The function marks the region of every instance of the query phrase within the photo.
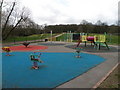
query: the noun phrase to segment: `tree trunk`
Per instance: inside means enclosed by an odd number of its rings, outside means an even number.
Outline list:
[[[0,4],[0,35],[1,37],[2,35],[2,19],[1,21],[2,17],[2,10],[3,0],[2,0]],[[0,37],[0,41],[3,39]]]
[[[4,33],[8,22],[11,15],[13,11],[15,6],[15,2],[13,2],[13,5],[11,10],[9,14],[5,23],[3,27],[3,31],[2,29],[3,33]]]
[[[5,35],[3,38],[3,40],[7,39],[7,38],[10,34],[17,26],[21,21],[23,19],[22,15],[21,17],[18,21],[16,25],[6,34]]]

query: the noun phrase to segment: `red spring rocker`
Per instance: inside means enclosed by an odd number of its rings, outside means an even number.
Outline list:
[[[2,50],[6,52],[6,56],[10,56],[9,52],[11,52],[10,47],[3,47]]]
[[[43,62],[44,61],[40,60],[41,52],[39,55],[35,55],[36,52],[33,53],[35,54],[31,54],[30,57],[31,61],[33,61],[33,64],[32,69],[38,69],[39,67],[38,66],[38,62],[43,63]]]

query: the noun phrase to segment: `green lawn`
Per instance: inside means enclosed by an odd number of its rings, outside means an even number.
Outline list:
[[[120,45],[120,38],[119,40],[120,36],[112,35],[111,40],[112,41],[108,40],[108,44],[111,44]],[[109,36],[108,37],[107,35],[108,39],[110,39]]]
[[[35,35],[26,36],[22,37],[24,36],[18,37],[19,36],[15,37],[10,37],[4,41],[2,42],[4,43],[8,42],[12,42],[16,41],[14,42],[23,41],[36,40],[38,40],[48,38],[52,35],[48,34],[37,34]],[[55,35],[57,34],[53,34],[53,36]]]
[[[64,34],[56,38],[57,41],[65,41],[66,39],[66,34]]]

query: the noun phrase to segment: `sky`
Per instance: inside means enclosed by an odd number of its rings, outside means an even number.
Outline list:
[[[105,22],[110,25],[112,24],[116,24],[116,23],[118,20],[118,4],[119,0],[19,0],[20,4],[21,5],[26,7],[30,10],[31,16],[31,17],[36,23],[40,25],[45,24],[49,25],[64,24],[80,24],[82,20],[85,20],[92,23],[96,23],[98,20],[102,20],[100,21]]]

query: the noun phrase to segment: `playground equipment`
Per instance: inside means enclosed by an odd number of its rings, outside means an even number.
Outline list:
[[[30,56],[31,61],[33,61],[33,64],[32,69],[38,69],[39,68],[37,62],[43,63],[42,59],[41,61],[40,59],[41,53],[38,54],[40,55],[35,55],[36,53],[35,51],[33,55],[32,53]]]
[[[83,35],[82,37],[81,35],[78,41],[77,48],[81,42],[85,42],[85,48],[86,46],[87,41],[90,41],[91,42],[91,46],[93,42],[95,46],[95,43],[94,38],[96,37],[92,36]]]
[[[96,48],[100,50],[100,46],[104,46],[107,47],[108,50],[109,48],[108,44],[107,46],[106,37],[106,33],[103,35],[97,35],[91,36],[83,35],[79,37],[78,43],[76,47],[78,47],[79,46],[81,42],[85,42],[85,48],[86,46],[86,42],[89,41],[91,42],[91,46],[93,42],[94,44],[94,48]]]
[[[65,41],[65,42],[72,42],[72,38],[73,38],[73,33],[71,33],[71,31],[68,31],[66,33],[62,33],[63,34],[57,35],[57,36],[52,36],[52,32],[51,32],[51,37],[50,38],[48,38],[48,41],[51,41],[52,42],[52,41]],[[62,36],[62,38],[58,38]],[[63,35],[63,36],[62,35]]]
[[[2,50],[6,52],[6,56],[10,56],[9,52],[11,52],[10,47],[3,47]]]
[[[48,38],[48,41],[52,41],[50,42],[55,41],[56,41],[56,37],[51,37],[53,38]]]
[[[26,47],[31,43],[29,42],[25,42],[22,44]]]
[[[67,31],[66,36],[66,41],[68,42],[72,42],[73,35],[74,34],[70,32],[72,31]]]
[[[105,35],[98,35],[88,36],[88,34],[86,33],[73,33],[70,31],[65,32],[67,33],[60,34],[62,35],[52,37],[52,36],[51,34],[51,38],[48,39],[48,41],[59,41],[72,42],[74,40],[78,40],[78,43],[76,47],[78,47],[82,41],[83,42],[85,43],[85,48],[87,45],[88,40],[91,44],[92,47],[94,44],[94,48],[96,48],[100,50],[100,47],[103,46],[107,47],[108,51],[109,50],[109,46],[108,46],[106,41],[107,37],[106,39],[106,33],[103,34]],[[61,38],[58,37],[61,36]]]
[[[107,44],[106,39],[106,35],[95,35],[94,38],[95,45],[94,48],[96,48],[100,50],[100,46],[104,46],[107,47],[108,51],[109,50],[109,46]]]
[[[77,56],[75,57],[80,58],[80,53],[82,49],[82,48],[77,47],[76,50]]]

